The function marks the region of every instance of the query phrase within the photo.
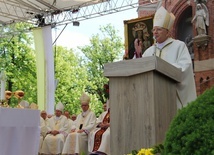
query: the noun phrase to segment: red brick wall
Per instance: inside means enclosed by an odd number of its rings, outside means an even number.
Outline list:
[[[195,79],[196,83],[197,95],[198,95],[202,94],[205,90],[211,88],[213,85],[214,87],[214,70],[211,70],[209,71],[196,72],[195,75]]]

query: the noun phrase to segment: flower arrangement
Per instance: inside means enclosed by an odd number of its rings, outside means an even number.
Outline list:
[[[163,144],[158,144],[160,145],[157,145],[151,148],[146,148],[148,149],[144,148],[140,149],[139,151],[135,150],[132,151],[132,153],[128,154],[125,155],[154,155],[158,153],[162,153],[164,151],[164,147]]]
[[[138,153],[137,155],[155,155],[153,153],[153,149],[149,148],[150,149],[141,149]]]
[[[129,155],[154,155],[153,152],[154,150],[152,148],[148,148],[148,149],[143,148],[138,151],[137,150],[133,150],[131,154],[126,154]]]

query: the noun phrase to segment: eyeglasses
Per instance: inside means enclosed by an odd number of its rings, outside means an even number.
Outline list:
[[[85,107],[89,105],[81,105],[81,107]]]
[[[157,32],[155,31],[159,32],[162,32],[164,30],[168,31],[168,30],[164,28],[158,27],[159,28],[154,28],[153,27],[152,32]]]

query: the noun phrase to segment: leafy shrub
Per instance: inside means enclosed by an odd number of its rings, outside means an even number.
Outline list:
[[[168,131],[167,130],[166,138],[164,144],[164,155],[214,155],[214,87],[213,89],[208,90],[198,97],[195,101],[191,102],[188,106],[178,111],[177,115],[173,120]]]

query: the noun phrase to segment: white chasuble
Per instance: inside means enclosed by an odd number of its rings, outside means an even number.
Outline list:
[[[182,73],[182,78],[181,82],[177,84],[176,88],[177,94],[177,108],[179,109],[186,106],[188,103],[195,100],[197,96],[196,93],[195,81],[194,78],[193,69],[191,57],[187,48],[184,42],[170,38],[168,38],[164,43],[163,47],[159,48],[157,43],[152,46],[148,49],[147,49],[143,55],[143,57],[150,56],[155,56],[159,57],[167,62],[180,69],[181,69]]]
[[[76,122],[76,128],[75,132],[73,132],[69,133],[66,139],[62,153],[63,154],[73,154],[77,153],[79,154],[83,153],[87,154],[88,152],[88,134],[95,126],[96,121],[96,117],[94,113],[90,110],[87,111],[87,112],[79,114],[77,117]],[[80,129],[84,130],[84,132],[80,133],[78,133],[76,132]]]
[[[62,153],[63,145],[64,145],[65,137],[67,134],[66,132],[68,128],[68,122],[67,117],[66,117],[62,115],[59,117],[54,116],[49,119],[47,123],[47,127],[48,133],[55,130],[59,131],[59,134],[55,135],[55,136],[51,134],[47,134],[47,135],[44,140],[43,143],[41,151],[41,153],[46,154],[57,154]]]

